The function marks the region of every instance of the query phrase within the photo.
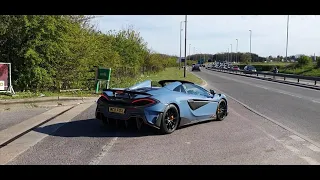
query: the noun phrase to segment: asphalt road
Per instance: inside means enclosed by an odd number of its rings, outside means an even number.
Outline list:
[[[207,70],[203,69],[202,72],[194,72],[201,77],[214,87],[233,97],[262,114],[269,117],[318,143],[320,143],[320,91],[272,82],[257,79],[253,78],[240,76]]]
[[[319,152],[309,143],[304,141],[290,132],[259,116],[253,113],[231,99],[229,102],[230,112],[229,116],[223,121],[213,121],[194,125],[179,129],[173,133],[168,135],[157,135],[150,129],[146,128],[141,132],[129,129],[116,129],[103,127],[99,121],[94,118],[95,104],[65,123],[47,123],[6,146],[0,148],[0,155],[3,157],[7,154],[14,152],[17,156],[6,164],[93,164],[91,165],[100,164],[307,164],[319,164],[320,160]],[[33,142],[41,134],[49,135],[38,142]],[[32,146],[25,149],[21,148],[21,144],[30,142]],[[73,109],[68,113],[72,114]]]
[[[49,108],[24,108],[16,109],[4,110],[0,110],[0,131],[17,124],[20,123],[25,120],[33,117],[42,113],[43,113],[48,110],[52,108],[51,107]]]

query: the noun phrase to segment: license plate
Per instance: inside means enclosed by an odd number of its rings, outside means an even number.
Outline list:
[[[123,114],[125,113],[125,109],[124,108],[110,107],[109,108],[109,112]]]

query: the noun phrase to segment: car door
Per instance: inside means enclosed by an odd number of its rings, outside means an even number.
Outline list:
[[[217,104],[213,99],[211,94],[206,90],[201,87],[194,84],[188,83],[186,83],[181,86],[183,87],[185,92],[188,94],[188,98],[187,103],[190,110],[196,118],[198,120],[203,120],[208,119],[214,115],[216,111],[217,105]]]

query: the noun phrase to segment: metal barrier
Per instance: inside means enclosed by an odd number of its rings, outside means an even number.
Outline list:
[[[259,77],[259,75],[263,75],[265,79],[267,75],[268,76],[272,76],[274,80],[275,79],[277,79],[274,77],[282,77],[285,82],[287,78],[296,79],[297,79],[297,83],[300,83],[300,80],[305,80],[312,81],[314,82],[314,86],[317,86],[317,82],[319,82],[320,81],[320,77],[306,76],[296,75],[290,74],[276,73],[266,72],[262,72],[256,71],[258,72],[253,72],[241,70],[223,69],[212,67],[207,67],[206,69],[219,71],[224,72],[228,72],[236,74],[253,75],[255,75]]]

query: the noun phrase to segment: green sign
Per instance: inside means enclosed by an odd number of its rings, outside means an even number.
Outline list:
[[[100,80],[105,80],[109,81],[110,79],[111,72],[111,68],[100,68],[100,66],[97,70],[97,78],[95,79]]]

